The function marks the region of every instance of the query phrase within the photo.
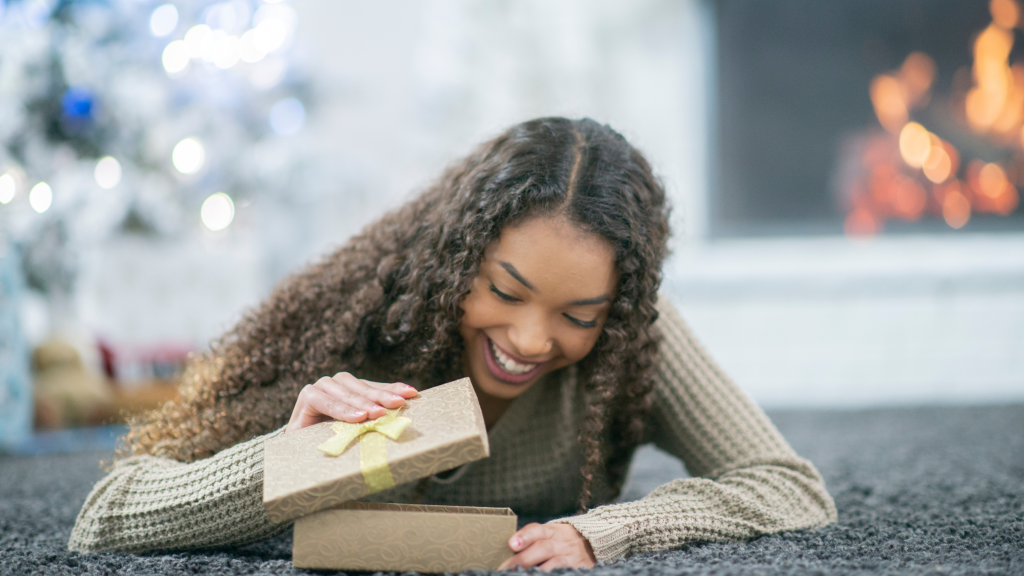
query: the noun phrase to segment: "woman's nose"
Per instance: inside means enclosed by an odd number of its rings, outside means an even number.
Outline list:
[[[541,319],[525,319],[521,322],[513,325],[509,331],[509,339],[516,348],[514,352],[520,355],[525,359],[529,359],[546,354],[551,351],[553,345],[551,335]]]

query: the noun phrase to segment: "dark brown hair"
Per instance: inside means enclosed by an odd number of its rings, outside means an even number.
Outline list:
[[[427,191],[370,225],[330,255],[289,278],[205,353],[191,359],[183,373],[180,399],[134,421],[124,441],[123,455],[147,453],[187,461],[205,458],[226,447],[286,425],[301,387],[343,370],[368,379],[407,382],[427,387],[461,377],[460,303],[476,275],[485,247],[498,238],[500,230],[535,215],[563,215],[580,228],[605,238],[614,247],[620,279],[605,327],[591,353],[577,364],[577,374],[591,398],[580,440],[585,450],[583,507],[591,501],[595,477],[599,473],[615,495],[621,488],[630,459],[643,433],[643,420],[649,409],[653,362],[661,336],[653,323],[657,316],[655,306],[669,231],[664,191],[643,156],[612,129],[588,119],[541,118],[515,126],[452,166]]]

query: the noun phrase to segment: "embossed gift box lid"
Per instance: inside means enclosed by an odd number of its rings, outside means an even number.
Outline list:
[[[360,465],[360,441],[355,441],[339,456],[331,457],[316,448],[336,434],[331,430],[332,422],[325,422],[274,437],[265,442],[263,500],[269,519],[276,523],[291,520],[362,497],[370,493],[364,481]],[[400,415],[412,420],[397,441],[386,439],[387,462],[395,485],[406,483],[489,456],[489,445],[483,416],[470,380],[466,378],[425,390],[416,397],[408,400]]]
[[[297,568],[438,573],[471,570],[493,570],[513,554],[506,543],[517,529],[517,517],[509,508],[488,508],[391,504],[351,502],[297,520],[294,528],[293,549],[293,565]]]

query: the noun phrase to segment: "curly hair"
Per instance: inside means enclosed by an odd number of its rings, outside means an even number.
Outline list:
[[[616,495],[621,489],[632,454],[642,437],[644,416],[649,412],[654,360],[660,340],[655,306],[669,231],[665,192],[644,157],[613,129],[589,119],[540,118],[514,126],[445,170],[437,182],[400,208],[383,216],[328,256],[283,281],[263,303],[248,312],[236,326],[213,343],[208,352],[190,358],[183,373],[180,398],[134,420],[122,446],[121,455],[151,454],[191,462],[286,424],[302,386],[344,370],[377,381],[405,381],[424,388],[461,377],[460,302],[469,292],[486,248],[504,228],[533,216],[563,215],[580,228],[605,238],[614,248],[619,279],[606,324],[592,351],[576,365],[577,377],[587,391],[587,411],[579,439],[585,451],[581,508],[591,503],[595,479],[600,477]]]

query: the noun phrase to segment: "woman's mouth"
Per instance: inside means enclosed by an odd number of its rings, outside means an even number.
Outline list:
[[[514,384],[520,384],[531,380],[542,367],[544,363],[526,363],[515,360],[503,351],[488,337],[482,333],[484,344],[486,362],[490,371],[495,378],[503,382]]]

